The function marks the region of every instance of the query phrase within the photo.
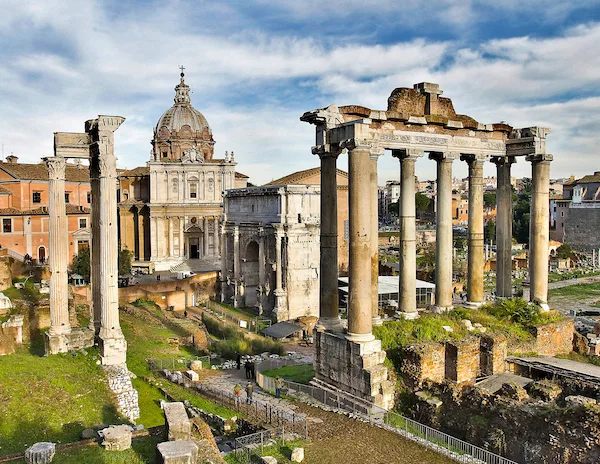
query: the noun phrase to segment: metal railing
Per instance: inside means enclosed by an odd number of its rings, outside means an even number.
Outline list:
[[[223,307],[218,303],[211,300],[207,300],[205,309],[207,313],[211,314],[220,320],[233,323],[240,328],[248,331],[248,333],[260,333],[261,330],[273,324],[270,319],[262,318],[258,316],[252,316],[248,315],[247,318],[237,316],[228,309]]]
[[[174,357],[158,358],[151,358],[146,360],[151,371],[157,371],[166,369],[177,370],[190,367],[192,361],[201,361],[203,369],[209,369],[211,366],[211,360],[210,356],[199,356],[201,357],[189,358]]]
[[[265,430],[252,434],[236,438],[234,442],[234,449],[232,454],[236,463],[243,464],[249,464],[253,462],[260,462],[260,458],[264,455],[265,449],[276,444],[279,440],[285,447],[285,427],[271,429]]]
[[[469,443],[391,411],[379,407],[365,400],[350,394],[327,390],[317,387],[284,380],[281,394],[293,397],[299,395],[306,395],[325,405],[358,415],[373,425],[383,428],[420,443],[424,446],[439,452],[451,452],[454,460],[464,463],[511,464],[518,464],[509,459]],[[271,392],[275,392],[275,379],[263,375],[259,367],[257,374],[257,382],[262,389]]]

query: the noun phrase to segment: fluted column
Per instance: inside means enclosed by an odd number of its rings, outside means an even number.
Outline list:
[[[235,225],[233,232],[233,238],[234,260],[234,285],[235,289],[234,298],[234,307],[237,307],[238,301],[238,297],[240,285],[241,269],[240,249],[239,240],[239,226]]]
[[[415,164],[417,159],[423,156],[423,150],[394,150],[393,156],[399,158],[401,167],[400,182],[400,206],[399,210],[400,222],[399,253],[399,309],[404,319],[414,319],[418,317],[416,295],[416,211],[415,196],[416,192],[415,179]]]
[[[179,254],[180,258],[185,258],[184,234],[184,219],[183,215],[178,217],[179,225]]]
[[[274,292],[275,300],[275,305],[274,310],[276,318],[280,320],[284,318],[286,309],[285,300],[286,293],[283,288],[282,249],[282,244],[283,234],[280,229],[276,229],[275,236],[276,268],[276,288]]]
[[[169,258],[172,258],[174,255],[174,242],[173,223],[173,219],[172,217],[168,217],[168,230],[169,250]]]
[[[208,217],[204,217],[203,243],[204,247],[203,258],[205,258],[208,256],[209,248],[209,219]]]
[[[116,158],[114,154],[114,132],[125,119],[121,117],[101,116],[96,120],[86,122],[86,132],[90,133],[91,144],[90,149],[90,162],[91,170],[99,173],[99,197],[92,199],[93,204],[99,205],[99,223],[95,225],[99,230],[100,266],[96,270],[95,278],[100,280],[100,290],[102,295],[101,308],[100,349],[102,364],[107,365],[124,364],[126,360],[126,351],[127,345],[120,327],[118,303],[118,237],[116,192],[117,194],[117,181]]]
[[[50,260],[49,265],[51,274],[50,285],[50,328],[48,334],[52,336],[67,334],[71,332],[68,307],[68,276],[67,272],[68,260],[68,229],[65,202],[65,176],[66,160],[61,157],[51,157],[45,159],[49,175],[49,252]]]
[[[91,232],[90,268],[91,292],[91,319],[89,327],[94,329],[96,338],[99,336],[102,319],[102,296],[100,284],[100,230],[99,226],[100,222],[100,183],[98,165],[94,165],[90,163],[89,169],[90,173],[91,195],[91,222],[90,226]]]
[[[512,227],[513,207],[511,177],[511,166],[515,161],[515,157],[505,156],[503,157],[493,157],[492,162],[496,164],[497,168],[496,222],[496,244],[497,248],[496,259],[496,296],[502,298],[512,298]]]
[[[372,304],[370,292],[371,286],[371,239],[370,212],[371,195],[370,172],[370,145],[359,145],[356,140],[350,140],[346,146],[349,151],[348,157],[349,175],[349,286],[348,309],[348,331],[347,338],[352,341],[370,341],[374,339],[372,332]]]
[[[370,222],[371,228],[370,232],[371,252],[371,299],[372,321],[372,325],[381,325],[382,321],[379,312],[378,284],[379,270],[378,247],[378,157],[384,154],[384,150],[377,147],[372,147],[370,154]]]
[[[338,293],[338,251],[337,170],[336,165],[339,149],[332,150],[327,146],[317,153],[320,158],[321,169],[320,228],[320,287],[319,318],[318,327],[338,333],[344,331],[339,314]]]
[[[543,154],[541,155],[529,155],[526,159],[532,163],[532,188],[530,222],[530,245],[529,268],[530,290],[530,301],[539,304],[544,311],[548,311],[548,253],[549,231],[549,198],[550,164],[553,155]]]
[[[213,254],[215,257],[219,256],[220,252],[220,235],[219,218],[218,216],[214,218],[214,233],[213,250]]]
[[[452,300],[453,290],[452,282],[453,258],[452,215],[452,162],[457,158],[457,154],[452,152],[440,153],[433,152],[428,156],[437,162],[437,200],[436,233],[436,267],[435,271],[436,289],[436,297],[435,308],[437,312],[445,312],[453,308]]]
[[[257,304],[259,315],[262,315],[263,311],[263,297],[265,285],[265,242],[264,231],[262,227],[260,227],[258,240],[259,248],[258,266],[259,276],[258,290],[257,299]]]
[[[467,305],[475,307],[481,306],[484,302],[484,268],[485,264],[484,255],[484,228],[483,205],[483,168],[486,157],[481,155],[466,154],[461,156],[461,160],[467,161],[469,167],[468,228],[468,259],[467,282]]]
[[[224,223],[221,226],[222,230],[221,251],[221,302],[224,303],[226,302],[226,288],[228,276],[227,263],[227,242],[228,244],[227,235],[227,230]]]

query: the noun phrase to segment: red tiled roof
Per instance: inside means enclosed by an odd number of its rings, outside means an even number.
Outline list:
[[[25,180],[48,180],[48,170],[44,163],[33,164],[19,163],[8,163],[0,161],[0,169],[1,169],[16,179]],[[71,182],[89,182],[89,169],[85,166],[79,166],[67,163],[65,174],[66,181]]]

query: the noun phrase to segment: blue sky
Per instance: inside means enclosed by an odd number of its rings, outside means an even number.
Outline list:
[[[128,118],[115,136],[119,167],[141,166],[148,160],[153,127],[164,110],[171,106],[180,65],[186,66],[186,81],[192,88],[192,103],[209,120],[216,142],[216,156],[234,149],[239,170],[259,184],[300,169],[316,166],[319,160],[309,152],[314,138],[313,127],[299,121],[302,112],[331,104],[359,104],[375,109],[385,109],[391,90],[424,81],[439,83],[458,111],[485,123],[505,121],[515,126],[546,125],[552,128],[547,145],[554,158],[552,176],[582,175],[600,169],[598,150],[600,139],[600,2],[583,0],[505,1],[398,0],[359,1],[353,0],[139,1],[0,0],[0,140],[6,156],[12,152],[22,161],[33,162],[51,154],[53,131],[82,131],[84,121],[100,114],[116,114]],[[380,183],[399,176],[398,162],[388,155],[380,159]],[[419,178],[435,178],[435,163],[424,159],[416,163]],[[530,166],[522,160],[513,167],[515,175],[529,176]],[[466,176],[465,163],[455,162],[455,175]],[[340,157],[339,166],[344,170],[347,159]],[[491,164],[485,174],[495,174]]]

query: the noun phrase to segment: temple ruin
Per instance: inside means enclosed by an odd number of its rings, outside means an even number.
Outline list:
[[[333,106],[306,112],[300,119],[316,126],[316,142],[312,150],[321,160],[320,318],[316,333],[315,380],[326,387],[343,390],[386,408],[393,404],[393,386],[387,378],[387,370],[383,365],[385,354],[372,332],[372,325],[379,324],[377,294],[378,259],[377,244],[377,159],[387,151],[399,160],[401,170],[399,269],[399,309],[403,318],[412,319],[418,317],[415,292],[416,284],[415,162],[426,154],[437,164],[436,269],[435,312],[452,310],[452,165],[457,160],[468,162],[469,170],[468,263],[468,304],[477,307],[484,303],[484,270],[483,165],[490,160],[497,166],[498,189],[497,200],[497,297],[512,297],[511,266],[512,219],[511,165],[520,157],[532,163],[532,190],[530,240],[530,300],[547,311],[549,212],[549,173],[552,156],[546,153],[546,137],[551,130],[542,127],[514,128],[504,123],[483,124],[468,116],[455,113],[451,99],[443,97],[438,84],[420,83],[411,88],[397,88],[390,94],[387,110],[373,110],[359,105]],[[337,262],[337,219],[336,168],[337,158],[345,149],[348,154],[349,180],[349,227],[350,235],[348,325],[346,331],[338,314],[338,269],[329,263]]]

